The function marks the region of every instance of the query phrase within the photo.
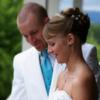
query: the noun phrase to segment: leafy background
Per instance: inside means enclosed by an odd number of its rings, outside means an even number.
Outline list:
[[[14,55],[15,55],[19,52],[21,51],[21,35],[20,35],[16,25],[16,19],[17,13],[18,13],[21,6],[22,6],[23,0],[0,0],[0,100],[6,100],[6,99],[9,95],[11,91],[11,86],[13,74],[13,69],[12,64]],[[99,40],[100,36],[100,24],[92,24],[88,37],[88,42],[93,44],[96,45],[97,48],[99,61],[100,61],[100,38]]]
[[[19,10],[22,4],[22,0],[0,0],[0,100],[5,100],[8,96],[11,90],[11,82],[13,74],[13,70],[12,66],[13,56],[17,53],[21,51],[21,37],[17,28],[16,23],[16,17]]]
[[[100,24],[95,24],[97,23],[93,24],[92,24],[88,35],[87,42],[92,44],[96,46],[97,50],[97,56],[100,63]]]

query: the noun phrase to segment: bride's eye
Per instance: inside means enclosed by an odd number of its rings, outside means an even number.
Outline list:
[[[48,43],[49,46],[54,46],[56,44],[54,42],[50,43],[52,42]]]
[[[55,44],[56,43],[51,43],[51,46],[54,46]]]

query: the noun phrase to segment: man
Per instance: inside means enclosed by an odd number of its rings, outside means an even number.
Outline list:
[[[43,7],[35,3],[27,3],[29,4],[25,4],[18,15],[17,20],[17,24],[20,31],[20,32],[33,47],[23,52],[22,52],[15,56],[14,61],[14,77],[12,87],[12,91],[10,97],[9,96],[8,100],[46,100],[48,99],[48,95],[50,95],[55,89],[57,78],[59,74],[63,69],[64,71],[64,64],[63,67],[59,64],[57,62],[53,56],[51,55],[49,55],[50,60],[52,65],[53,70],[53,74],[51,76],[51,83],[48,84],[50,85],[46,85],[49,81],[46,82],[44,77],[50,73],[43,71],[42,67],[41,58],[41,53],[43,50],[44,52],[47,47],[47,45],[42,36],[42,33],[44,25],[48,22],[49,19],[46,11]],[[92,53],[93,53],[95,57],[96,55],[94,54],[96,50],[94,46],[87,44],[85,44],[82,48],[85,60],[92,65],[96,65],[94,66],[95,67],[91,66],[93,70],[96,69],[94,72],[95,73],[99,72],[98,71],[98,64],[97,59],[93,59]],[[48,88],[46,86],[51,87],[47,89]],[[92,61],[93,61],[94,64],[92,64]],[[89,61],[90,59],[91,61]],[[49,93],[48,91],[49,89]],[[45,73],[47,74],[44,74]]]

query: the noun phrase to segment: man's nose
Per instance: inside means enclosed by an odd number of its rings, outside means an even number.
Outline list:
[[[28,42],[35,42],[36,40],[36,38],[31,36],[28,36]]]

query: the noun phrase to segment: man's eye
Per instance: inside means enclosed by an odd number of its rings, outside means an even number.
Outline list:
[[[33,31],[29,33],[31,34],[29,35],[34,35],[39,31]]]

